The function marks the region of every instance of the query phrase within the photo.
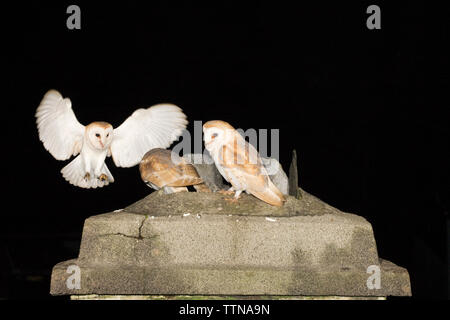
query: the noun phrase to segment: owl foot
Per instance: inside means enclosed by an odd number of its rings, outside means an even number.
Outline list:
[[[234,194],[234,191],[230,190],[219,190],[218,193],[225,195],[230,195]]]
[[[233,197],[234,198],[225,198],[224,201],[231,203],[237,203],[238,201],[238,199]]]
[[[97,178],[101,181],[104,182],[108,181],[108,178],[106,174],[102,174]]]
[[[91,173],[87,172],[84,177],[84,180],[88,181],[89,179],[90,181],[90,174]]]

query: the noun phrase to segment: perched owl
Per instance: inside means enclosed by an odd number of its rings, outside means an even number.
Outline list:
[[[105,163],[105,158],[111,155],[116,166],[121,167],[131,167],[137,165],[148,150],[157,147],[166,148],[181,135],[187,124],[186,116],[179,107],[169,104],[156,105],[147,109],[138,109],[115,130],[110,123],[103,122],[94,122],[86,126],[79,123],[73,111],[70,99],[62,97],[60,93],[51,89],[44,97],[36,111],[37,125],[40,139],[43,143],[45,148],[58,160],[66,160],[73,156],[77,156],[73,161],[61,170],[63,177],[73,185],[83,188],[101,188],[115,181]]]
[[[169,150],[159,148],[155,148],[146,153],[140,163],[139,167],[142,180],[150,187],[156,190],[163,189],[168,194],[170,193],[188,191],[187,186],[193,186],[197,191],[206,192],[210,191],[208,187],[203,182],[193,165],[187,163],[186,160]]]
[[[259,155],[256,149],[250,144],[229,124],[223,121],[208,121],[203,127],[205,146],[213,158],[217,168],[222,175],[232,186],[230,190],[235,191],[235,199],[238,199],[243,190],[270,204],[276,206],[282,206],[285,200],[283,195],[271,181]]]

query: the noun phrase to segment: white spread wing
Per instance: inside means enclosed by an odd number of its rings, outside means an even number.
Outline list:
[[[72,105],[70,99],[66,98],[64,99],[58,91],[54,90],[50,90],[45,95],[36,112],[37,124],[40,139],[43,143],[45,148],[58,160],[66,160],[73,156],[77,155],[81,150],[85,128],[82,124],[79,123],[72,109]]]
[[[188,122],[185,115],[179,107],[171,104],[161,104],[145,109],[137,109],[124,123],[114,130],[114,137],[110,148],[114,163],[119,167],[131,167],[137,165],[148,151],[154,148],[168,148],[182,133]]]

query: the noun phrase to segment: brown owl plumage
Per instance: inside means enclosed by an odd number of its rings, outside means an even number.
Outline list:
[[[193,186],[197,191],[204,192],[208,192],[209,188],[205,185],[194,167],[179,156],[169,150],[159,148],[155,148],[146,153],[140,163],[139,167],[142,180],[150,187],[156,190],[164,189],[165,193],[170,193],[188,191],[187,186]]]

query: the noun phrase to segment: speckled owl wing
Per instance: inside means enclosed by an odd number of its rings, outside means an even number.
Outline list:
[[[180,187],[200,184],[202,181],[194,167],[186,162],[183,158],[179,157],[168,150],[160,149],[154,149],[145,155],[140,164],[141,177],[145,181],[150,182],[160,188],[165,187]]]
[[[242,140],[237,137],[223,146],[221,152],[223,161],[223,168],[227,173],[229,180],[235,179],[239,180],[239,184],[244,185],[248,191],[252,190],[257,191],[264,190],[267,184],[268,177],[265,173],[264,166],[255,148],[243,139]],[[228,182],[233,184],[233,180]]]
[[[224,169],[227,173],[229,179],[233,186],[238,185],[238,189],[245,190],[261,200],[272,205],[278,206],[282,206],[285,200],[284,196],[272,182],[268,176],[267,172],[262,163],[262,160],[254,147],[238,135],[234,140],[222,147]]]

